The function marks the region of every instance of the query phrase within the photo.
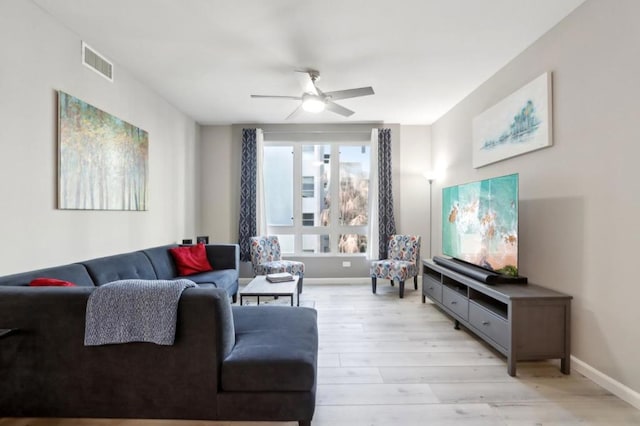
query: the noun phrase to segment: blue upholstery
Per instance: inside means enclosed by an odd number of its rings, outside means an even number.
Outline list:
[[[79,286],[89,286],[93,288],[94,284],[89,274],[84,266],[79,264],[71,264],[60,266],[36,270],[0,277],[0,285],[15,286],[27,286],[34,278],[51,278],[63,280],[71,282]]]
[[[0,366],[0,410],[6,417],[29,417],[144,418],[202,420],[296,421],[301,425],[310,425],[315,410],[318,346],[317,315],[313,309],[270,306],[232,307],[227,299],[238,291],[239,245],[207,245],[207,255],[215,271],[188,276],[200,286],[184,290],[179,302],[176,338],[174,346],[160,346],[147,343],[133,343],[88,347],[83,346],[87,300],[93,291],[93,286],[120,279],[139,279],[175,278],[175,267],[167,245],[68,265],[0,277],[0,327],[19,330],[2,337],[2,353],[7,354]],[[50,277],[74,282],[84,287],[50,287],[24,288],[35,277]],[[189,392],[173,392],[174,389],[189,389]]]
[[[113,281],[127,279],[140,279],[153,280],[157,279],[156,273],[147,256],[141,252],[131,252],[81,262],[87,269],[93,280],[96,285],[102,285]]]
[[[236,335],[235,347],[224,361],[222,367],[221,385],[223,391],[246,392],[277,391],[294,391],[307,392],[315,389],[318,346],[317,319],[317,311],[307,308],[293,308],[281,306],[235,306],[233,310]]]
[[[216,270],[185,276],[177,277],[188,279],[199,285],[213,284],[217,288],[226,290],[229,295],[233,295],[237,293],[238,289],[238,271],[234,269],[226,269],[224,270]]]
[[[239,247],[235,244],[214,244],[206,245],[207,256],[212,266],[214,271],[183,277],[178,277],[174,260],[169,250],[179,245],[170,244],[137,251],[88,260],[82,262],[26,272],[5,276],[0,276],[0,286],[27,286],[32,279],[39,278],[52,278],[68,281],[80,286],[99,286],[113,281],[125,279],[143,279],[148,280],[186,278],[191,280],[204,287],[211,287],[224,289],[235,302],[239,286]]]
[[[235,301],[239,285],[239,250],[237,245],[233,244],[213,244],[205,246],[208,260],[214,270],[187,276],[178,276],[178,274],[173,257],[168,250],[179,246],[176,244],[167,245],[149,248],[141,251],[147,256],[159,280],[160,279],[168,279],[185,278],[195,282],[197,284],[206,287],[212,287],[224,289]]]
[[[156,275],[158,279],[172,279],[178,275],[177,269],[173,257],[169,251],[169,250],[179,246],[176,244],[171,244],[145,249],[140,252],[145,254],[151,263]]]

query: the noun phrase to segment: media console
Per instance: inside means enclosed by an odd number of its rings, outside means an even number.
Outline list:
[[[570,330],[571,296],[532,284],[504,284],[498,283],[489,285],[437,264],[430,259],[423,260],[422,302],[426,303],[426,296],[455,320],[455,329],[461,324],[507,357],[508,375],[516,376],[516,361],[550,359],[561,358],[561,371],[565,374],[570,374]]]

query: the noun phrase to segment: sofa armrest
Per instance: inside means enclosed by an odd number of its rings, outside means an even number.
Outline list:
[[[206,248],[207,256],[210,263],[214,270],[227,269],[236,269],[239,273],[240,263],[240,259],[239,244],[210,244],[205,246]]]

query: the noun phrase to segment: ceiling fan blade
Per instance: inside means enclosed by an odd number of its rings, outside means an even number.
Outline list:
[[[332,100],[336,100],[357,97],[370,95],[374,95],[374,91],[372,87],[362,87],[360,88],[350,89],[330,92],[326,92],[325,95],[329,96]]]
[[[299,105],[293,112],[286,117],[287,120],[291,119],[297,116],[303,109],[302,110],[302,105]]]
[[[326,101],[326,107],[325,105],[326,110],[336,113],[343,116],[348,117],[354,114],[355,112],[335,103],[330,101]]]
[[[251,98],[268,98],[283,99],[287,99],[300,100],[303,99],[299,96],[289,96],[269,95],[250,95]]]

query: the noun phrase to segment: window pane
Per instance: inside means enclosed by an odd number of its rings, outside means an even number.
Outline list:
[[[314,197],[315,189],[315,177],[313,176],[303,176],[302,179],[302,197],[305,198],[312,198]]]
[[[340,146],[340,195],[340,225],[355,226],[364,225],[368,225],[368,199],[370,164],[370,146]]]
[[[338,249],[338,253],[366,253],[367,249],[367,236],[363,235],[353,234],[343,234],[339,236]]]
[[[302,225],[305,226],[314,226],[314,214],[312,213],[303,213],[302,216]]]
[[[302,251],[306,253],[330,253],[330,240],[329,235],[310,235],[302,234]]]
[[[282,235],[277,235],[280,245],[282,255],[283,254],[293,254],[294,252],[294,243],[295,239],[294,235],[289,234],[285,235],[280,234]]]
[[[284,226],[293,226],[293,158],[291,146],[264,146],[264,179],[265,207],[266,221],[267,225]]]
[[[331,145],[303,145],[302,150],[302,186],[301,190],[303,222],[303,226],[329,226],[330,209],[329,211],[330,201],[329,193],[330,187],[330,161]],[[309,218],[314,218],[312,223]]]

